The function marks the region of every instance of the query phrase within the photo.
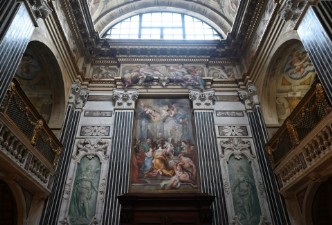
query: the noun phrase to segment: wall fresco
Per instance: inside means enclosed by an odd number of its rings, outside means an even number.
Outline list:
[[[132,154],[131,191],[158,191],[165,190],[194,191],[198,191],[197,182],[196,157],[195,146],[193,136],[193,130],[190,104],[188,99],[139,99],[136,111],[134,142]]]
[[[292,43],[290,47],[289,45],[284,46],[285,50],[277,59],[274,64],[272,68],[272,74],[277,77],[276,100],[276,106],[278,117],[280,123],[284,121],[294,109],[304,96],[310,88],[315,78],[316,73],[313,65],[309,58],[307,53],[304,48],[300,42],[296,43]]]

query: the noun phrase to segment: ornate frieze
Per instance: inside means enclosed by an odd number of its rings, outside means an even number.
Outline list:
[[[193,101],[193,108],[196,109],[212,109],[214,104],[215,98],[215,92],[214,90],[200,91],[193,90],[189,90],[189,99]]]
[[[257,94],[257,90],[256,86],[252,85],[253,84],[248,84],[247,89],[248,90],[241,90],[238,92],[240,100],[243,102],[247,110],[248,109],[252,109],[254,105],[259,104]]]
[[[114,90],[113,93],[113,98],[115,101],[115,108],[128,109],[134,109],[135,107],[135,102],[137,99],[139,94],[138,91],[120,90]]]
[[[122,73],[121,78],[126,88],[134,85],[145,86],[150,86],[157,83],[163,87],[170,85],[179,85],[185,88],[191,86],[192,88],[201,89],[201,90],[205,88],[205,83],[203,79],[206,75],[205,74],[206,67],[202,65],[181,65],[183,64],[164,65],[135,64],[137,65],[126,65],[122,66]]]
[[[29,0],[30,7],[35,17],[38,19],[38,18],[45,19],[49,16],[52,11],[52,10],[47,0]]]
[[[89,92],[90,91],[85,88],[82,88],[80,83],[79,82],[75,82],[77,83],[72,84],[70,97],[68,102],[74,104],[75,108],[79,109],[84,107],[85,104],[88,98]]]
[[[291,21],[292,24],[295,25],[303,12],[307,3],[310,1],[308,0],[286,0],[286,1],[280,10],[279,13],[284,20],[287,21]]]

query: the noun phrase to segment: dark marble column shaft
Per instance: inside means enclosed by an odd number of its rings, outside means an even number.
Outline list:
[[[7,90],[8,86],[15,75],[15,73],[30,39],[34,29],[34,24],[25,5],[21,2],[18,2],[14,0],[4,0],[0,2],[0,105],[3,100]]]
[[[229,225],[224,194],[223,183],[219,153],[217,143],[217,137],[215,131],[214,113],[213,106],[214,91],[210,91],[190,91],[189,96],[193,103],[196,137],[197,149],[200,177],[200,186],[202,192],[215,196],[215,200],[212,205],[213,213],[213,225]]]
[[[332,81],[331,77],[332,71],[332,21],[332,2],[328,1],[322,1],[315,6],[309,6],[309,8],[305,14],[297,30],[303,44],[317,72],[318,77],[320,80],[327,94],[330,103],[332,103]]]
[[[40,222],[40,225],[58,225],[58,218],[60,211],[61,204],[65,188],[67,177],[68,172],[71,160],[72,151],[73,151],[75,143],[75,139],[81,115],[82,109],[87,99],[88,94],[87,90],[81,88],[80,84],[76,83],[77,84],[73,84],[71,98],[67,107],[65,117],[64,123],[61,131],[60,140],[63,145],[63,148],[61,156],[55,176],[54,183],[51,193],[46,202]]]
[[[290,224],[284,205],[280,196],[279,191],[276,180],[266,153],[265,149],[265,145],[268,139],[266,128],[262,116],[261,111],[259,106],[255,106],[255,109],[252,111],[247,111],[250,125],[252,132],[256,148],[257,159],[259,163],[259,165],[267,196],[268,203],[270,208],[271,218],[274,225],[285,225]]]
[[[120,91],[116,90],[112,92],[115,99],[114,127],[111,148],[109,163],[109,167],[105,197],[105,202],[103,212],[102,220],[101,224],[105,225],[112,224],[119,224],[121,208],[117,197],[128,192],[129,188],[130,168],[130,164],[132,140],[132,134],[134,113],[135,101],[138,95],[137,91]]]

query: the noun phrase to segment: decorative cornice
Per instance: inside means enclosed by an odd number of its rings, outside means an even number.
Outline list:
[[[213,109],[213,107],[215,99],[215,92],[214,90],[200,91],[193,90],[189,90],[189,99],[193,101],[193,108],[196,109]]]
[[[309,0],[286,0],[279,12],[280,16],[286,21],[290,21],[292,24],[292,26],[295,26],[301,16],[301,15],[304,11],[306,7],[305,7],[309,2]]]
[[[69,102],[69,103],[73,104],[76,109],[82,109],[84,106],[88,98],[89,92],[90,91],[85,88],[82,88],[80,83],[79,82],[75,82],[77,83],[72,84],[70,97]]]
[[[137,99],[139,94],[138,91],[119,90],[114,90],[113,93],[113,98],[115,102],[115,108],[120,109],[134,109],[135,107],[135,102]]]

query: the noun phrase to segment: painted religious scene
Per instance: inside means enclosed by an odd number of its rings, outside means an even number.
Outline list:
[[[168,191],[195,192],[198,190],[197,181],[196,151],[193,136],[192,116],[189,99],[140,99],[137,104],[134,137],[131,166],[131,192],[142,191]]]

